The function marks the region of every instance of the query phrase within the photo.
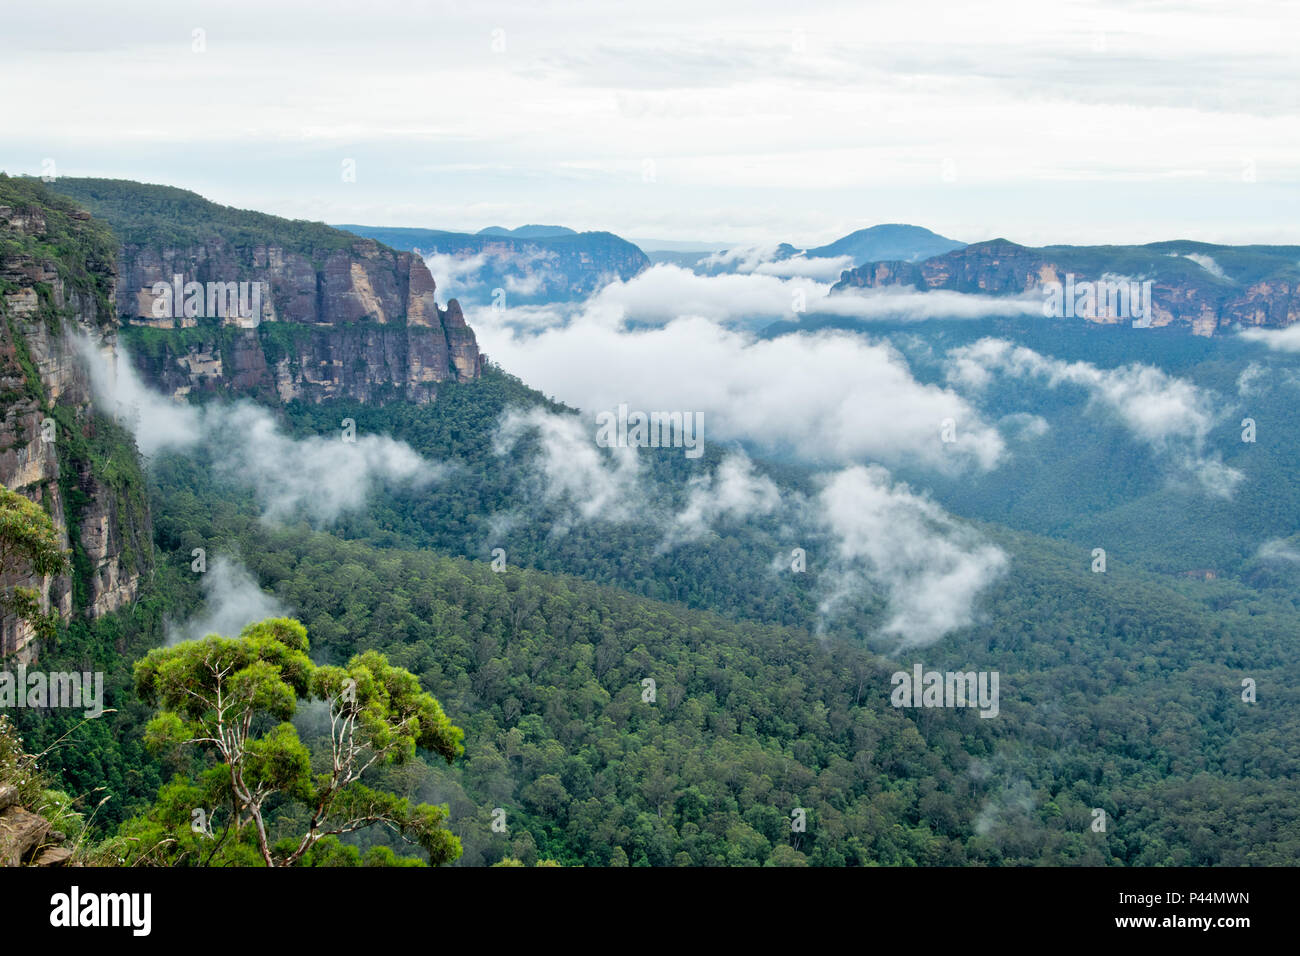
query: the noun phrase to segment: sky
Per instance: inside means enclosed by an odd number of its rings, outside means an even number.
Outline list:
[[[648,238],[712,244],[787,241],[806,248],[875,223],[908,221],[966,242],[1003,236],[1027,244],[1155,241],[1300,242],[1300,59],[1295,53],[1300,4],[1289,1],[1062,2],[1058,0],[790,2],[417,2],[410,0],[214,3],[46,0],[7,8],[0,38],[0,82],[9,105],[0,133],[0,168],[10,173],[110,176],[183,186],[223,203],[304,219],[461,230],[541,222]]]

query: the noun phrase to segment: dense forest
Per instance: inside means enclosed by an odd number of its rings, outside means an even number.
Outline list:
[[[929,642],[885,640],[893,596],[868,575],[844,595],[831,534],[778,508],[674,528],[735,460],[749,462],[778,501],[808,510],[825,476],[785,449],[712,441],[709,456],[642,455],[630,521],[608,512],[575,516],[574,501],[546,484],[544,423],[583,430],[590,422],[493,365],[476,382],[441,384],[435,403],[296,403],[225,419],[226,429],[139,461],[130,432],[99,411],[79,424],[45,398],[30,355],[10,397],[36,400],[59,425],[74,612],[39,649],[42,669],[105,674],[107,713],[92,720],[70,709],[17,708],[0,720],[0,773],[92,862],[150,865],[783,865],[1221,865],[1293,863],[1300,854],[1298,633],[1300,560],[1287,542],[1300,526],[1293,419],[1295,363],[1244,343],[986,320],[875,328],[927,383],[943,382],[944,356],[1000,335],[1062,363],[1086,361],[1122,376],[1181,375],[1215,412],[1181,450],[1139,440],[1077,375],[1011,377],[975,401],[989,421],[1042,419],[995,469],[949,475],[896,469],[955,517],[947,524],[1007,556],[971,614]],[[271,508],[266,486],[248,482],[230,445],[277,441],[273,448],[289,457],[331,445],[343,430],[401,444],[428,482],[369,486],[350,509]],[[152,554],[133,554],[123,567],[142,576],[136,600],[92,620],[83,613],[91,559],[78,525],[87,496],[79,474],[103,475],[119,517],[138,527],[152,514]],[[103,303],[110,235],[64,200],[49,199],[45,237],[9,239],[0,254],[66,260],[67,282]],[[916,668],[998,673],[1001,691],[997,720],[965,707],[896,707],[893,676]],[[53,570],[51,518],[36,504],[12,493],[0,503],[0,541],[44,541],[40,567]],[[1231,498],[1190,490],[1178,471],[1191,458],[1242,474]],[[237,748],[209,730],[229,672],[245,709]],[[272,218],[223,210],[224,226],[249,243],[282,226]],[[178,221],[163,187],[141,187],[128,201]],[[0,179],[0,199],[45,203],[35,182]],[[217,837],[192,824],[199,808],[235,825]],[[124,333],[126,349],[150,350],[150,329]],[[338,724],[363,731],[363,748],[339,740]],[[1240,440],[1242,418],[1258,422],[1257,440]],[[860,327],[813,316],[806,327]],[[265,322],[270,340],[295,330]],[[336,472],[360,461],[329,458]]]
[[[1298,619],[1292,590],[1229,579],[1196,583],[1118,557],[1106,575],[1089,574],[1087,548],[984,523],[980,528],[1015,556],[1010,572],[990,592],[981,622],[928,649],[885,659],[853,634],[869,632],[878,610],[868,601],[821,634],[812,627],[816,577],[755,574],[776,546],[775,532],[758,524],[728,527],[664,556],[653,534],[599,524],[555,538],[547,514],[510,532],[507,570],[492,570],[487,517],[522,500],[525,471],[493,452],[491,434],[503,408],[524,403],[558,407],[495,371],[482,382],[448,389],[434,406],[295,406],[287,414],[298,434],[329,433],[347,416],[362,429],[399,436],[434,460],[458,463],[455,479],[429,492],[388,492],[326,532],[303,523],[270,527],[238,484],[220,479],[205,454],[161,456],[149,466],[159,563],[148,595],[128,610],[93,625],[75,624],[45,656],[49,666],[100,666],[110,671],[115,721],[83,724],[62,756],[61,789],[76,794],[112,794],[92,821],[101,833],[141,826],[160,787],[179,769],[141,743],[150,710],[133,695],[129,665],[203,605],[202,576],[189,571],[193,549],[233,556],[308,630],[314,661],[327,666],[372,649],[412,672],[465,733],[465,755],[449,765],[422,760],[382,772],[385,784],[409,799],[446,805],[467,866],[513,860],[571,865],[1226,864],[1290,862],[1300,850],[1300,811],[1294,804],[1297,674],[1290,643]],[[917,660],[928,666],[1001,670],[1002,712],[993,722],[965,710],[900,710],[889,706],[890,673]],[[28,714],[19,724],[33,750],[50,745],[75,720]],[[349,839],[361,852],[390,843],[380,830]],[[671,489],[682,459],[673,457],[655,478]],[[772,469],[794,488],[807,479],[788,464]],[[1244,677],[1258,685],[1258,703],[1240,700]],[[1096,809],[1107,815],[1105,832],[1092,829]],[[807,815],[805,830],[790,827],[797,810]],[[499,808],[508,828],[492,829]]]

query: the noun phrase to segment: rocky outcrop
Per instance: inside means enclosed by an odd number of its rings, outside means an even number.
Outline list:
[[[63,546],[73,557],[70,574],[43,580],[5,580],[4,585],[32,586],[41,592],[43,607],[68,621],[75,612],[99,617],[135,598],[141,574],[150,566],[152,533],[143,483],[132,443],[95,401],[89,375],[73,339],[81,335],[111,353],[116,343],[111,303],[114,284],[110,244],[86,214],[22,181],[0,180],[0,482],[46,507]],[[0,622],[0,651],[30,662],[36,654],[31,625],[10,615]],[[108,464],[115,454],[114,480],[108,479]]]
[[[473,381],[483,366],[475,338],[455,300],[439,308],[434,280],[421,257],[316,223],[299,222],[218,205],[186,191],[123,181],[60,179],[56,187],[109,223],[118,241],[118,280],[113,302],[128,350],[147,380],[179,397],[197,393],[244,394],[270,403],[354,398],[373,403],[395,398],[416,402],[433,401],[440,383]]]
[[[117,306],[132,359],[147,380],[178,397],[207,392],[244,394],[267,402],[320,401],[345,397],[376,403],[395,398],[422,403],[435,400],[439,383],[473,381],[483,366],[475,338],[454,298],[444,310],[437,305],[434,279],[418,255],[393,251],[359,238],[353,246],[318,257],[272,245],[254,246],[245,256],[218,235],[200,246],[161,250],[124,244]],[[256,323],[239,316],[156,316],[156,284],[172,285],[176,275],[207,289],[210,283],[258,282],[264,290]]]
[[[15,787],[0,782],[0,867],[34,866],[49,867],[69,865],[74,855],[72,850],[60,845],[67,840],[63,833],[53,830],[48,820],[17,805],[18,792]]]
[[[976,244],[920,262],[873,262],[844,272],[831,293],[850,292],[857,288],[911,287],[923,290],[941,289],[967,293],[1005,296],[1041,292],[1051,283],[1095,283],[1118,280],[1151,281],[1152,325],[1183,328],[1199,335],[1210,335],[1236,325],[1282,327],[1300,322],[1300,247],[1270,246],[1222,246],[1190,242],[1168,242],[1137,246],[1082,247],[1078,246],[1026,247],[1001,239]],[[1125,319],[1105,310],[1079,317],[1092,322],[1114,324]]]

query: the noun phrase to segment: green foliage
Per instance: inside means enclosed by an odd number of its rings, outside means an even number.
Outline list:
[[[50,517],[40,505],[0,485],[0,574],[5,580],[33,575],[39,578],[62,573],[67,566],[67,557],[59,545],[58,537]],[[35,588],[19,585],[11,585],[0,592],[0,609],[15,615],[32,626],[38,638],[51,639],[57,631],[57,616],[42,610],[40,592]]]
[[[215,760],[194,785],[178,779],[145,816],[129,823],[123,831],[141,849],[171,862],[211,862],[184,832],[174,832],[185,801],[193,808],[219,804],[228,810],[227,832],[233,829],[232,848],[254,847],[264,865],[296,865],[325,836],[348,833],[382,823],[421,847],[436,866],[460,856],[460,842],[443,827],[445,808],[408,800],[360,782],[370,768],[405,763],[415,757],[417,747],[438,753],[449,763],[463,752],[462,731],[450,723],[437,701],[422,691],[416,678],[373,650],[356,656],[344,667],[317,668],[310,659],[306,628],[293,619],[276,618],[249,625],[234,639],[215,635],[152,651],[135,665],[136,690],[141,699],[162,708],[144,730],[150,749],[175,753],[196,746]],[[299,699],[325,701],[330,719],[330,748],[315,760],[292,723]],[[392,865],[394,858],[381,852],[366,858],[366,865]],[[277,828],[293,835],[274,841]]]
[[[159,249],[203,244],[219,233],[235,248],[250,250],[259,245],[277,245],[289,251],[311,254],[355,247],[359,238],[320,223],[288,219],[213,203],[192,192],[178,188],[121,180],[63,177],[49,187],[79,203],[110,225],[123,244]]]
[[[86,217],[78,204],[64,197],[38,179],[29,177],[12,177],[0,172],[0,205],[9,206],[20,214],[37,217],[44,224],[40,230],[7,231],[0,241],[0,258],[11,256],[29,256],[52,264],[68,288],[81,292],[96,303],[98,320],[107,328],[116,324],[111,298],[117,243],[107,223]],[[53,330],[58,330],[58,316],[51,303],[42,301],[42,313]]]

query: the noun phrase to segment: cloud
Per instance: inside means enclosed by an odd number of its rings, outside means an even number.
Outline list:
[[[1195,253],[1187,253],[1183,257],[1195,263],[1211,274],[1220,279],[1228,280],[1229,278],[1223,270],[1211,256]]]
[[[725,520],[740,522],[758,515],[770,514],[779,507],[781,499],[780,490],[768,476],[755,474],[751,460],[741,451],[729,453],[713,474],[691,478],[685,507],[673,520],[668,530],[664,546],[695,540],[703,536],[716,524]]]
[[[533,296],[542,290],[551,278],[550,273],[538,272],[532,272],[522,276],[506,275],[504,288],[510,293],[525,296]]]
[[[445,477],[446,466],[425,460],[406,444],[384,435],[357,435],[354,441],[344,441],[342,433],[330,438],[315,436],[299,439],[285,435],[267,411],[249,403],[205,408],[203,420],[206,444],[225,448],[216,461],[222,477],[251,486],[267,520],[278,521],[301,513],[320,523],[330,523],[343,513],[361,509],[372,494],[382,486],[418,488]]]
[[[200,639],[213,633],[229,637],[236,636],[245,625],[273,617],[287,616],[291,611],[277,598],[263,591],[253,577],[241,563],[225,555],[217,555],[203,574],[201,585],[205,596],[205,606],[203,612],[188,621],[178,624],[168,621],[166,625],[166,642],[168,646],[184,641]]]
[[[1255,328],[1243,330],[1240,334],[1243,339],[1260,343],[1275,351],[1292,352],[1300,352],[1300,324],[1295,324],[1282,329],[1269,329]]]
[[[838,280],[843,271],[854,266],[853,256],[825,257],[806,257],[802,251],[780,259],[780,245],[772,244],[738,247],[714,253],[699,260],[695,268],[706,273],[718,272],[767,275],[784,278],[803,277],[826,282]]]
[[[670,501],[673,490],[651,479],[636,447],[602,448],[595,443],[595,425],[588,418],[536,409],[509,409],[502,417],[493,439],[497,455],[533,455],[527,461],[532,477],[531,493],[556,511],[552,533],[563,534],[578,522],[638,523],[662,533],[661,551],[701,538],[720,522],[742,520],[774,512],[780,504],[780,491],[769,477],[755,473],[751,460],[741,451],[730,451],[714,471],[694,476],[687,481],[683,509],[675,515]],[[515,523],[515,516],[508,516],[492,527],[504,532]]]
[[[829,531],[834,549],[830,591],[821,608],[830,617],[845,600],[869,586],[881,589],[888,605],[888,618],[881,631],[898,639],[899,649],[929,645],[953,630],[971,624],[975,618],[974,604],[979,595],[1003,573],[1008,563],[1005,553],[953,519],[930,499],[915,493],[905,484],[893,483],[888,471],[877,466],[854,466],[830,476],[813,502],[817,520]]]
[[[711,473],[700,474],[685,483],[683,505],[676,512],[672,505],[673,489],[653,479],[634,448],[605,449],[594,445],[594,428],[578,416],[536,410],[510,410],[502,418],[495,443],[498,454],[533,455],[523,463],[534,475],[533,495],[557,511],[552,533],[564,534],[579,522],[637,523],[660,537],[659,552],[698,540],[720,525],[770,517],[801,541],[826,541],[829,557],[816,579],[824,597],[818,610],[825,622],[835,618],[849,602],[866,595],[882,595],[889,613],[880,631],[903,647],[924,646],[974,621],[977,596],[1005,570],[1006,554],[951,517],[938,504],[893,481],[885,468],[856,466],[821,477],[821,491],[813,498],[781,489],[742,452],[731,449]]]
[[[201,446],[213,456],[215,469],[224,478],[251,488],[267,520],[278,521],[299,513],[320,524],[334,521],[344,512],[360,509],[372,493],[384,486],[418,488],[445,477],[446,466],[425,460],[406,444],[382,435],[356,435],[354,440],[345,440],[342,429],[337,436],[297,438],[285,434],[269,411],[250,402],[193,406],[171,400],[143,384],[122,349],[117,349],[115,359],[84,336],[75,340],[90,370],[96,396],[131,429],[143,454],[151,456],[166,450],[182,451]]]
[[[889,344],[846,332],[824,332],[760,339],[701,317],[675,319],[658,328],[630,329],[604,315],[581,314],[567,324],[529,335],[506,327],[488,309],[474,316],[483,349],[504,367],[539,389],[594,414],[626,402],[633,408],[703,412],[708,440],[749,442],[773,454],[795,454],[809,463],[839,465],[872,461],[892,465],[918,465],[948,472],[965,468],[992,469],[1006,453],[1002,437],[956,390],[915,380],[903,355]],[[944,419],[956,422],[956,441],[946,444],[940,440]]]
[[[595,445],[595,424],[574,415],[553,413],[540,409],[521,410],[511,408],[503,415],[494,438],[494,450],[499,456],[514,453],[524,439],[531,436],[536,440],[536,472],[533,490],[546,503],[559,509],[562,516],[553,530],[561,534],[577,520],[619,523],[644,517],[645,493],[641,486],[642,467],[635,447],[602,448]]]
[[[744,273],[753,272],[759,265],[771,262],[777,255],[779,248],[778,242],[759,245],[741,246],[719,251],[702,258],[697,263],[697,268],[708,271],[719,269]]]
[[[1266,541],[1258,549],[1256,556],[1260,561],[1300,563],[1300,552],[1294,544],[1280,538]]]
[[[1266,368],[1255,362],[1250,362],[1247,366],[1239,375],[1237,381],[1237,390],[1240,397],[1247,397],[1259,394],[1263,389],[1259,383],[1267,377]]]
[[[1213,394],[1159,369],[1137,363],[1106,370],[1086,362],[1065,362],[1003,340],[987,338],[949,352],[948,381],[975,391],[990,385],[995,373],[1024,378],[1042,378],[1051,389],[1067,383],[1087,389],[1093,402],[1111,412],[1135,437],[1182,470],[1190,473],[1206,492],[1219,497],[1230,497],[1244,475],[1223,463],[1219,453],[1206,450],[1209,434],[1219,417]]]
[[[572,313],[613,325],[628,322],[665,324],[679,317],[703,317],[724,325],[744,319],[795,320],[804,314],[824,314],[868,320],[915,321],[938,318],[971,319],[1017,315],[1042,316],[1042,296],[993,297],[942,290],[924,292],[907,288],[861,289],[829,296],[832,283],[799,273],[798,262],[822,264],[835,260],[800,260],[796,258],[773,263],[770,270],[759,269],[749,274],[700,275],[672,264],[660,263],[625,281],[612,281],[589,299],[581,311]],[[814,265],[810,273],[825,272],[824,265]],[[837,270],[826,278],[839,278]],[[791,275],[778,275],[783,269]]]
[[[830,282],[837,281],[844,271],[855,266],[852,256],[826,257],[806,257],[802,253],[786,259],[760,264],[753,271],[757,274],[791,278],[800,277]]]
[[[108,412],[132,427],[138,448],[143,455],[151,456],[166,448],[186,447],[197,443],[202,427],[200,410],[183,402],[172,401],[145,385],[129,362],[122,348],[107,348],[82,333],[68,336],[89,370],[94,395],[104,404]]]
[[[1002,417],[998,423],[1000,429],[1012,435],[1018,440],[1029,440],[1041,437],[1051,431],[1048,423],[1043,417],[1028,413],[1014,413]]]
[[[424,261],[434,279],[436,287],[441,297],[454,297],[482,287],[484,283],[478,277],[483,268],[487,265],[488,257],[484,252],[467,256],[439,253],[424,256]]]

